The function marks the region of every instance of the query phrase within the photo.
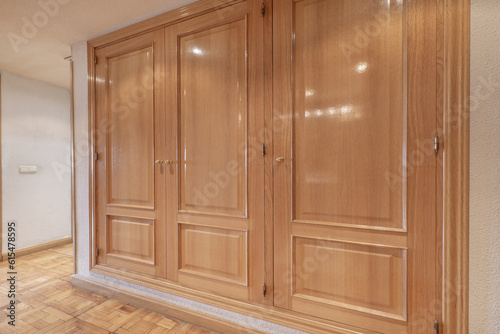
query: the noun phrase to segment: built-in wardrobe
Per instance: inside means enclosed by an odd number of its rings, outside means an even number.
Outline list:
[[[92,159],[92,267],[95,272],[314,333],[432,333],[440,318],[441,275],[443,164],[439,146],[442,125],[440,57],[439,0],[348,0],[202,1],[91,41],[90,54]]]

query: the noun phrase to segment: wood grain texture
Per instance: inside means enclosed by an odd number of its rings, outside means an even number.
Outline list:
[[[155,139],[154,118],[155,114],[154,101],[154,79],[149,82],[144,82],[153,70],[154,66],[153,46],[151,45],[136,51],[128,52],[122,55],[106,55],[107,71],[105,79],[109,82],[106,87],[108,120],[110,124],[110,129],[106,136],[107,146],[105,150],[107,171],[107,204],[142,207],[153,209],[155,205],[155,162]],[[134,44],[130,42],[130,48],[137,48]]]
[[[124,259],[132,259],[137,261],[154,265],[155,261],[155,237],[154,220],[131,218],[112,216],[108,216],[106,235],[107,239],[107,257],[120,257]]]
[[[407,139],[403,136],[405,114],[403,85],[405,66],[404,51],[403,6],[393,2],[391,6],[375,4],[368,5],[363,1],[336,2],[326,1],[297,1],[292,7],[292,20],[294,41],[292,55],[292,139],[292,196],[293,220],[305,220],[328,224],[340,224],[399,229],[405,229],[404,198],[406,191],[405,182],[396,186],[386,180],[386,175],[398,173]],[[361,46],[359,28],[377,26],[376,33],[366,34],[367,42]],[[374,14],[387,17],[386,21],[376,21]]]
[[[2,215],[2,184],[2,164],[1,160],[2,152],[1,148],[2,146],[2,139],[1,141],[2,135],[1,127],[2,121],[2,116],[1,103],[2,99],[1,94],[2,81],[1,72],[0,75],[0,217],[4,217]],[[3,238],[3,229],[2,225],[3,219],[4,218],[0,219],[0,261],[3,261],[3,252],[2,244]]]
[[[436,271],[436,299],[441,301],[443,280],[443,227],[444,175],[443,155],[444,150],[441,148],[436,155],[437,156],[436,195],[436,223],[436,250],[436,262],[437,266]],[[444,114],[443,110],[444,104],[444,39],[444,0],[437,0],[437,7],[436,38],[437,41],[436,50],[437,53],[436,58],[437,77],[436,78],[437,89],[436,94],[436,125],[438,137],[443,138],[443,118]],[[443,323],[442,314],[442,303],[440,302],[435,305],[436,311],[436,319],[441,324]]]
[[[291,126],[289,118],[292,109],[290,93],[292,89],[291,78],[292,55],[291,57],[292,43],[291,39],[292,25],[291,15],[292,10],[290,1],[278,1],[273,4],[273,115],[273,207],[274,235],[274,305],[286,309],[290,309],[292,305],[290,282],[290,278],[281,276],[291,274],[291,248],[290,244],[291,226],[288,222],[292,220],[290,202],[291,197],[289,179],[287,179],[287,170],[290,164],[291,153],[289,147],[291,140]],[[281,157],[285,159],[283,164],[278,164],[274,158]]]
[[[243,217],[247,216],[247,168],[246,164],[248,115],[246,54],[247,50],[246,21],[242,15],[239,20],[179,37],[177,48],[179,56],[179,128],[180,175],[179,194],[180,210],[186,212],[200,212],[217,215],[222,214]],[[233,174],[228,171],[229,163],[235,164],[241,170]]]
[[[265,15],[263,27],[261,27],[264,45],[263,49],[264,59],[264,83],[263,87],[264,91],[263,102],[264,116],[265,122],[261,137],[264,147],[264,155],[265,171],[264,180],[265,184],[264,188],[265,208],[264,212],[265,216],[264,238],[265,270],[266,295],[263,303],[269,305],[273,305],[274,287],[274,253],[273,249],[274,243],[274,220],[272,206],[273,208],[273,164],[274,160],[273,145],[273,137],[272,133],[273,127],[273,0],[265,0],[264,3],[267,15]]]
[[[347,243],[332,241],[325,241],[319,246],[317,240],[294,235],[292,244],[294,256],[292,262],[298,272],[294,273],[295,279],[292,288],[292,294],[311,300],[316,300],[351,309],[360,310],[375,310],[397,319],[404,320],[406,308],[404,301],[406,270],[406,250],[402,249],[368,246],[364,244]],[[317,252],[321,252],[325,259],[318,265],[319,267],[314,274],[308,274],[303,265],[308,263],[308,259],[313,259]]]
[[[469,327],[469,176],[469,147],[470,119],[469,115],[470,107],[469,103],[470,89],[470,0],[444,0],[444,89],[444,116],[443,120],[444,128],[444,176],[443,245],[444,249],[443,256],[442,307],[443,333],[450,334],[463,334],[468,333]]]
[[[119,43],[97,50],[96,81],[96,103],[94,131],[94,148],[98,158],[95,162],[95,219],[100,262],[137,270],[162,276],[166,276],[165,209],[165,177],[168,168],[158,161],[165,161],[165,108],[163,91],[164,87],[164,39],[163,30],[158,30],[123,43]]]
[[[466,333],[468,329],[468,115],[467,99],[469,92],[469,13],[470,3],[466,0],[441,0],[436,2],[441,7],[437,9],[436,25],[434,21],[416,29],[422,32],[431,31],[433,23],[438,32],[437,38],[427,42],[431,51],[437,53],[437,86],[434,88],[438,98],[434,100],[434,108],[439,112],[444,104],[444,116],[442,121],[437,115],[435,130],[444,129],[443,155],[438,157],[439,169],[443,165],[444,176],[437,175],[435,179],[438,184],[442,179],[445,185],[441,194],[437,188],[436,195],[430,196],[437,202],[443,202],[443,241],[441,246],[440,223],[434,227],[434,243],[443,248],[443,274],[441,278],[441,269],[434,270],[436,285],[434,291],[437,298],[442,298],[441,311],[439,305],[429,306],[437,309],[428,314],[429,319],[424,326],[426,330],[430,319],[434,316],[439,319],[442,313],[441,329],[447,333]],[[168,26],[178,22],[210,12],[213,5],[204,0],[198,13],[194,8],[170,13],[98,38],[94,42],[96,47],[118,42],[161,26]],[[274,154],[273,149],[280,148],[280,138],[275,138],[275,145],[266,145],[268,153],[266,160],[266,208],[273,204],[273,197],[286,195],[276,189],[270,182],[273,172]],[[275,82],[272,90],[273,69],[269,60],[265,73],[267,87],[264,96],[268,106],[266,110],[270,111],[273,92],[278,97],[283,88],[283,82]],[[273,268],[272,247],[272,235],[280,230],[272,231],[272,210],[266,210],[266,267]],[[234,308],[235,302],[230,299],[202,293],[200,299],[225,307]],[[292,312],[280,314],[294,320],[283,320],[306,330],[311,328],[303,322],[311,317]],[[196,299],[199,294],[163,282],[156,287],[178,294],[185,294],[189,298]],[[272,19],[266,15],[264,21],[268,30],[267,39],[266,60],[272,56]],[[266,115],[266,125],[278,132],[282,129],[283,119],[273,117],[269,111]],[[373,237],[361,236],[355,240],[381,240],[390,244],[401,244],[401,235],[389,243],[387,236],[378,236]],[[93,92],[91,83],[92,71],[93,48],[89,48],[89,101],[93,101]],[[119,271],[99,266],[96,271],[125,279]],[[273,276],[272,270],[268,269],[266,275],[268,286],[268,295],[263,301],[269,303],[273,286],[269,282],[269,278]],[[322,233],[317,227],[310,224],[303,231],[307,230],[316,237],[320,237]],[[281,6],[283,2],[273,2],[265,0],[267,12]],[[432,73],[424,71],[417,81],[423,82],[426,77],[431,79]],[[236,303],[236,310],[239,306],[244,310],[253,309],[249,304]],[[435,218],[440,222],[440,204],[436,206]],[[432,101],[415,103],[431,109]],[[273,135],[266,132],[266,143],[272,144]],[[352,237],[352,233],[344,233],[338,238],[344,240]],[[177,234],[168,233],[169,243],[177,239]],[[321,329],[329,321],[316,319]],[[222,7],[240,1],[221,1]],[[275,33],[287,28],[277,24]],[[434,252],[435,261],[440,262],[440,253]],[[96,247],[90,246],[90,256],[93,263],[93,251]],[[91,110],[89,116],[92,124],[92,103],[89,103]],[[347,226],[338,225],[336,231],[340,231]],[[424,37],[414,43],[426,43]],[[132,280],[140,284],[139,275]],[[260,3],[251,10],[260,10]],[[260,318],[264,316],[257,311],[255,315]],[[283,66],[287,66],[286,56],[283,61]],[[439,73],[441,60],[443,73]],[[280,45],[286,49],[292,45]],[[91,168],[91,190],[93,173]],[[279,243],[274,245],[275,249],[280,247]],[[418,129],[416,136],[422,136]],[[90,237],[91,246],[93,240],[91,232]],[[429,257],[433,254],[427,253],[423,255]],[[398,235],[399,231],[389,231]],[[169,74],[169,65],[165,73]],[[422,231],[413,231],[423,235]],[[276,71],[277,75],[281,75],[280,71]],[[440,51],[444,56],[440,58]],[[174,264],[173,271],[177,270]]]
[[[274,57],[274,109],[284,126],[275,126],[275,157],[284,157],[284,163],[275,163],[275,305],[290,309],[352,324],[380,332],[416,333],[431,330],[437,314],[433,302],[436,297],[437,221],[436,184],[437,160],[431,145],[436,129],[436,55],[437,39],[436,34],[437,10],[434,0],[373,5],[381,8],[373,8],[360,1],[342,3],[316,0],[304,1],[285,1],[275,4]],[[401,258],[400,265],[387,265],[369,239],[400,247],[398,256],[392,252],[388,258]],[[382,273],[370,274],[371,267],[386,268],[392,290],[374,286]],[[298,247],[299,236],[311,238],[306,247]],[[363,272],[371,279],[361,283],[358,276]],[[363,252],[355,244],[364,239]],[[351,261],[347,261],[345,249],[349,249]],[[368,295],[360,297],[365,289]]]
[[[437,38],[436,26],[437,18],[437,8],[435,0],[424,0],[417,3],[409,1],[407,54],[408,60],[408,180],[408,231],[409,235],[408,260],[408,333],[421,333],[433,330],[433,325],[437,315],[433,302],[436,297],[436,287],[435,283],[437,266],[435,262],[437,249],[436,234],[436,219],[437,215],[436,188],[437,159],[431,144],[436,133],[436,120],[437,62],[436,58]]]
[[[198,275],[217,278],[238,284],[247,285],[248,281],[247,242],[247,234],[245,230],[226,229],[206,227],[202,227],[195,225],[180,224],[179,239],[180,250],[179,251],[179,270],[187,273],[191,272]]]
[[[167,76],[168,127],[167,154],[173,162],[167,180],[167,190],[169,257],[180,262],[169,264],[167,270],[169,279],[203,290],[247,300],[263,301],[262,286],[264,282],[264,159],[261,155],[259,133],[264,127],[263,100],[263,38],[261,33],[263,22],[260,12],[260,2],[250,0],[165,28]],[[208,247],[201,252],[196,250],[200,243]],[[205,264],[193,267],[193,262]],[[245,238],[232,238],[238,235]],[[246,249],[239,249],[244,244]]]
[[[385,174],[396,175],[406,157],[406,93],[404,80],[407,66],[405,55],[406,29],[404,25],[407,5],[376,4],[371,7],[362,1],[338,2],[312,0],[308,1],[285,1],[275,4],[274,57],[274,110],[282,123],[274,129],[275,157],[284,157],[284,163],[275,163],[275,253],[275,305],[281,307],[382,332],[401,332],[406,330],[407,310],[407,272],[406,251],[410,236],[406,234],[406,178],[401,177],[394,187]],[[386,253],[366,241],[378,239],[381,231],[384,242],[402,247]],[[377,24],[377,33],[370,36],[364,45],[359,44],[359,30]],[[393,283],[383,289],[374,277],[385,277]],[[385,16],[386,22],[375,21],[373,11]],[[386,272],[371,273],[374,267]],[[355,244],[359,240],[364,240],[363,246]],[[343,242],[333,242],[334,238],[341,238]]]

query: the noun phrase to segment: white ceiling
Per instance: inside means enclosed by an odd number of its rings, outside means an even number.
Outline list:
[[[36,80],[67,89],[70,87],[70,81],[69,62],[63,59],[71,55],[71,45],[83,40],[88,40],[92,38],[195,1],[191,0],[145,0],[141,1],[133,0],[0,0],[0,71],[5,72]],[[44,10],[42,4],[47,4]]]

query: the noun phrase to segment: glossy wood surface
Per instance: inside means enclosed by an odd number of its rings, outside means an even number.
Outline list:
[[[106,233],[109,239],[107,241],[108,245],[107,256],[114,256],[137,261],[142,261],[146,263],[154,265],[154,248],[155,244],[154,235],[154,220],[134,219],[108,216],[107,227]]]
[[[439,243],[442,236],[443,240],[442,248],[444,257],[442,281],[439,271],[423,271],[426,279],[432,275],[436,277],[436,297],[439,302],[420,313],[414,319],[415,323],[420,323],[422,332],[429,331],[428,324],[434,317],[441,321],[441,331],[448,333],[467,333],[467,307],[468,303],[467,278],[468,221],[466,212],[468,195],[466,190],[468,154],[468,117],[462,118],[466,113],[466,99],[468,95],[468,54],[467,50],[469,36],[468,31],[468,14],[470,5],[468,1],[440,0],[436,19],[438,34],[442,28],[442,38],[435,39],[433,35],[436,22],[431,18],[424,24],[419,24],[423,15],[415,15],[414,20],[407,24],[414,27],[414,47],[429,47],[426,56],[433,53],[438,55],[436,62],[443,65],[443,73],[436,73],[433,79],[433,71],[435,64],[422,58],[422,53],[417,52],[407,64],[423,65],[427,67],[420,76],[414,79],[414,87],[426,87],[426,91],[436,90],[438,98],[426,102],[424,98],[413,106],[427,109],[419,114],[415,114],[415,124],[433,110],[432,103],[440,110],[445,101],[445,121],[437,119],[436,129],[443,127],[450,138],[444,140],[445,159],[443,182],[447,183],[441,198],[437,195],[436,200],[444,203],[444,215],[440,215],[439,205],[435,216],[444,219],[443,233],[436,224],[434,240],[425,244]],[[284,324],[310,332],[325,333],[337,333],[370,332],[342,325],[329,327],[327,318],[332,318],[331,309],[322,307],[325,302],[319,303],[311,299],[305,300],[299,304],[295,303],[294,312],[279,308],[262,309],[257,305],[242,303],[230,298],[240,298],[239,291],[231,291],[226,294],[228,298],[220,296],[210,287],[204,292],[167,281],[115,268],[98,265],[96,272],[203,302]],[[374,226],[352,224],[357,219],[347,219],[340,223],[322,220],[322,215],[316,215],[319,220],[297,219],[297,212],[289,208],[295,223],[288,232],[305,240],[312,237],[321,240],[325,238],[325,227],[329,227],[332,232],[325,241],[329,243],[339,242],[346,245],[379,245],[393,249],[406,250],[409,259],[418,259],[415,268],[424,268],[432,252],[412,252],[408,247],[412,233],[416,233],[422,238],[430,224],[423,224],[419,230],[411,230],[411,225],[406,224],[409,233],[399,232],[400,228],[382,227],[376,225],[385,222],[379,219]],[[126,40],[133,40],[135,36],[162,26],[169,26],[188,19],[202,16],[217,6],[219,9],[240,1],[219,1],[203,0],[198,2],[90,41],[89,52],[89,87],[90,123],[94,125],[94,88],[93,47],[101,47]],[[280,64],[275,64],[273,69],[271,61],[265,61],[263,66],[267,85],[265,92],[260,95],[265,105],[269,105],[274,93],[274,98],[286,98],[293,95],[292,84],[288,82],[292,66],[287,57],[291,46],[286,39],[276,40],[279,34],[288,34],[289,26],[275,25],[274,45],[286,44],[281,48],[274,48],[274,58],[282,61],[283,68],[288,68],[288,73],[280,71]],[[291,190],[288,195],[283,192],[286,181],[280,184],[280,180],[276,180],[274,184],[269,183],[273,175],[274,157],[284,155],[278,150],[283,143],[277,133],[292,137],[291,125],[287,120],[287,115],[271,114],[271,107],[267,107],[266,122],[268,126],[274,123],[275,145],[266,147],[266,205],[272,206],[274,196],[278,199],[285,194],[291,201]],[[364,42],[369,44],[374,38],[362,39],[364,36],[380,38],[376,24],[369,26],[358,24],[353,28],[360,33],[357,37],[354,33],[354,48],[346,48],[356,56],[365,49]],[[264,45],[265,59],[270,60],[273,55],[271,44],[274,37],[269,33],[274,22],[269,15],[280,8],[283,3],[269,1],[265,1],[266,9],[265,22]],[[199,227],[214,228],[224,227],[245,229],[245,222],[232,223],[231,217],[211,216],[206,215],[205,219],[196,221]],[[265,262],[267,267],[275,261],[276,268],[283,269],[283,263],[273,260],[272,243],[268,239],[279,232],[281,228],[278,224],[275,232],[271,224],[267,224],[264,233],[267,240]],[[411,195],[412,190],[409,181],[406,194],[403,188],[401,196],[409,195],[406,201],[411,202],[414,195],[420,203],[430,193],[425,191]],[[351,204],[344,208],[329,208],[319,201],[319,205],[312,202],[306,204],[324,211],[344,210],[349,211],[358,204]],[[166,242],[178,250],[179,234],[176,225],[174,233],[168,233]],[[432,15],[433,8],[429,12],[426,1],[422,6],[414,2],[407,11],[407,15],[421,10]],[[261,302],[269,301],[274,287],[269,278],[273,277],[273,271],[269,269],[266,273],[268,291],[267,298],[262,298]],[[170,63],[171,59],[167,58],[167,65],[164,70],[165,77],[177,76],[177,69]],[[419,289],[426,293],[420,294],[418,285],[412,293],[417,294],[421,306],[433,290]],[[360,313],[354,312],[340,319],[350,319],[358,326],[365,324],[364,319],[355,316]],[[109,208],[111,213],[122,212],[126,215],[133,215],[133,208]],[[166,135],[170,142],[177,140],[175,135],[177,120],[171,129],[166,131]],[[417,132],[414,138],[419,136],[425,140],[420,142],[420,147],[429,146],[429,135]],[[385,328],[385,322],[380,323],[378,318],[369,318],[368,324],[380,328]],[[174,277],[178,266],[169,262],[168,270],[170,277]],[[437,86],[426,86],[436,78],[444,78],[445,83]],[[287,297],[279,288],[275,293],[278,303]],[[141,216],[154,219],[156,213],[142,210]],[[189,221],[189,213],[177,213],[181,220]],[[168,203],[177,199],[177,194],[167,193]],[[266,210],[266,221],[272,221],[273,210]],[[250,9],[260,17],[260,3]],[[376,9],[374,22],[384,22],[384,15],[376,15]],[[285,81],[275,82],[272,88],[273,70],[276,78],[285,78]],[[273,135],[265,131],[266,142],[272,143]],[[420,168],[423,163],[416,160],[419,156],[415,154],[412,161]],[[386,202],[392,198],[382,196],[376,203]],[[252,31],[261,33],[262,26],[254,25]],[[422,181],[425,173],[421,173],[415,178]],[[91,257],[95,249],[91,236]],[[455,125],[457,117],[461,120],[459,128]],[[320,2],[311,1],[315,7],[321,6]],[[434,259],[440,260],[439,254],[434,251]],[[290,247],[288,258],[295,256]],[[408,148],[413,144],[410,137],[407,142]],[[431,211],[424,213],[430,217],[435,213]],[[424,151],[426,162],[431,157]],[[316,310],[313,316],[308,316],[312,309]],[[97,182],[96,193],[100,191],[99,182]],[[199,283],[195,280],[189,283],[195,286]],[[387,89],[376,86],[375,91]],[[259,50],[249,47],[250,53]],[[412,84],[405,78],[402,83]],[[94,197],[91,191],[90,198],[92,204]],[[411,118],[412,113],[409,109],[407,116]],[[416,217],[419,212],[414,211],[412,216]],[[253,103],[249,94],[249,106]],[[91,167],[91,179],[95,175]],[[401,332],[406,332],[408,328],[401,328]],[[374,29],[368,34],[365,29]],[[282,90],[288,85],[291,90]],[[463,79],[456,78],[458,72]],[[307,150],[303,148],[301,152],[307,154]],[[404,207],[400,215],[405,216]],[[251,205],[252,201],[250,194],[248,200]],[[417,89],[414,98],[420,94]],[[408,213],[411,213],[411,207],[407,207]],[[412,40],[409,33],[407,42]],[[171,152],[176,153],[177,145]],[[260,75],[250,71],[250,75]],[[250,108],[248,113],[251,118],[252,113]],[[303,214],[305,210],[299,210],[299,214]],[[304,106],[308,100],[303,98]],[[309,27],[312,31],[318,27]],[[411,152],[407,151],[408,160]],[[455,108],[456,104],[463,107]],[[273,154],[275,149],[279,154]],[[436,180],[440,182],[439,174]],[[280,247],[279,241],[275,247]],[[457,257],[457,252],[463,255]],[[379,212],[385,211],[380,207]],[[320,25],[320,21],[313,24]],[[96,128],[92,125],[92,132]],[[342,144],[338,150],[342,151]],[[462,223],[456,225],[457,220]],[[412,123],[410,118],[407,123]],[[91,267],[94,265],[92,258]],[[306,136],[311,134],[302,133]]]
[[[246,53],[247,45],[245,16],[239,20],[183,36],[178,36],[179,64],[179,108],[180,122],[179,126],[180,162],[180,211],[246,216],[247,202],[246,145],[247,113],[247,80]]]
[[[442,315],[443,333],[448,334],[464,334],[469,332],[469,204],[470,104],[470,0],[441,0],[444,15],[442,19],[444,36],[443,45],[444,58],[442,75],[444,79],[443,92],[443,127],[444,139],[443,162],[443,196],[444,200],[443,221],[443,235],[442,242],[443,256],[442,287],[440,296],[441,304],[438,312]]]
[[[260,14],[260,2],[252,0],[223,9],[165,29],[167,57],[167,91],[168,111],[167,156],[173,161],[167,178],[168,236],[168,255],[179,262],[168,265],[168,278],[179,282],[187,286],[224,295],[230,295],[237,299],[263,301],[262,286],[264,282],[264,160],[260,153],[261,143],[257,133],[263,129],[263,71],[262,36],[256,34],[256,27],[263,24]]]
[[[438,218],[438,211],[442,209],[442,204],[437,202],[437,157],[434,151],[434,137],[438,132],[439,126],[437,114],[438,69],[437,47],[438,43],[437,28],[438,9],[436,0],[425,0],[418,3],[409,2],[407,51],[408,63],[408,151],[407,162],[408,198],[408,333],[419,333],[433,330],[434,322],[437,318],[437,311],[435,307],[435,301],[439,296],[436,286],[436,273],[438,266],[436,259],[438,244],[437,236]]]
[[[165,199],[164,176],[166,169],[164,164],[154,162],[165,159],[164,140],[165,136],[163,95],[159,93],[163,87],[163,31],[161,30],[131,40],[104,48],[97,51],[98,62],[96,72],[98,85],[96,91],[96,120],[95,127],[97,159],[96,163],[97,185],[96,212],[99,255],[98,262],[158,275],[164,277],[166,270],[165,220],[164,219]]]
[[[360,1],[296,1],[292,9],[294,41],[292,59],[293,111],[292,121],[293,193],[293,220],[313,221],[327,224],[331,223],[400,229],[405,227],[403,211],[405,184],[394,186],[386,180],[386,176],[398,173],[406,140],[403,133],[405,116],[403,89],[404,70],[403,45],[403,7],[395,3],[391,5]],[[371,24],[378,29],[361,46],[359,29]],[[389,23],[375,20],[384,17]]]
[[[369,246],[358,244],[314,239],[294,236],[292,247],[294,251],[293,263],[295,280],[292,289],[292,294],[306,299],[315,300],[333,305],[357,310],[376,311],[402,320],[405,311],[404,300],[405,280],[406,250],[393,248]],[[309,273],[307,265],[316,257],[324,262],[313,273]]]
[[[385,333],[416,333],[423,328],[431,328],[436,314],[428,306],[436,296],[435,286],[436,246],[436,160],[431,143],[436,130],[436,59],[435,4],[430,0],[416,4],[405,1],[387,2],[305,0],[274,2],[274,97],[275,125],[274,157],[284,157],[283,162],[274,161],[275,277],[275,305]]]
[[[153,47],[149,46],[140,50],[109,58],[107,62],[108,85],[107,95],[108,99],[109,121],[112,127],[108,134],[107,151],[107,169],[109,186],[108,193],[108,204],[141,206],[154,209],[154,173],[155,169],[154,156],[154,105],[153,82],[147,82],[147,74],[152,75],[153,68]]]
[[[0,161],[0,216],[2,216],[2,192],[3,194],[2,187],[2,176],[1,178],[2,172],[2,167],[1,158]],[[1,254],[3,249],[2,247],[3,237],[3,229],[2,224],[3,218],[1,222],[0,220],[0,231],[0,262],[3,261],[3,255]],[[1,118],[2,120],[1,113],[2,115],[1,108],[1,99],[2,101],[1,94],[1,88],[2,82],[1,73],[0,75],[0,158],[1,156],[1,151],[2,153],[1,146],[1,142],[2,144],[1,137]]]

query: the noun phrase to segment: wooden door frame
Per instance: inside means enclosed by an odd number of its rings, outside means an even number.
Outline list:
[[[437,218],[442,224],[439,234],[442,243],[439,247],[441,268],[438,280],[441,293],[435,305],[428,307],[436,307],[442,325],[440,332],[448,334],[468,333],[469,319],[469,134],[470,58],[470,0],[436,0],[439,16],[437,28],[439,38],[438,71],[438,121],[442,126],[439,161],[441,168],[438,174],[438,180],[443,186],[437,197],[442,203],[442,211]],[[94,49],[118,42],[151,30],[180,22],[238,2],[238,0],[201,0],[197,2],[97,38],[88,42],[89,132],[90,143],[89,162],[90,169],[89,248],[90,269],[95,272],[153,287],[164,292],[173,293],[191,299],[297,328],[304,328],[301,322],[309,317],[273,309],[274,316],[270,319],[264,315],[270,310],[262,306],[238,303],[230,299],[214,296],[203,295],[169,282],[159,282],[155,279],[155,285],[149,284],[142,279],[131,279],[129,274],[98,266],[94,269],[94,247],[95,228],[93,216],[94,208],[94,199],[93,138],[95,99]],[[272,183],[268,179],[273,176],[270,151],[266,163],[266,194],[272,194]],[[271,127],[272,111],[271,86],[267,85],[266,112],[266,124]],[[266,251],[273,248],[269,236],[273,230],[272,214],[266,213]],[[272,78],[272,65],[266,64],[266,83]],[[272,207],[272,196],[266,195],[266,207]],[[266,5],[272,13],[272,0],[265,0]],[[265,53],[269,56],[269,44],[267,40]],[[265,147],[272,148],[271,137]]]
[[[442,70],[443,93],[442,106],[443,110],[442,121],[443,127],[442,146],[443,186],[442,197],[443,203],[442,220],[443,224],[442,235],[442,244],[441,318],[444,325],[441,332],[446,334],[461,333],[468,333],[469,327],[469,158],[470,108],[469,104],[470,94],[470,0],[438,0],[442,14],[443,22],[438,22],[438,30],[443,31],[443,64],[437,68]]]
[[[2,101],[1,94],[2,80],[2,76],[0,72],[0,262],[4,261],[3,260],[3,243],[2,245],[3,237],[3,227],[2,225],[3,221],[2,202],[3,204],[2,193],[2,188],[3,190],[2,181],[2,135],[1,126],[2,122],[1,101]]]

